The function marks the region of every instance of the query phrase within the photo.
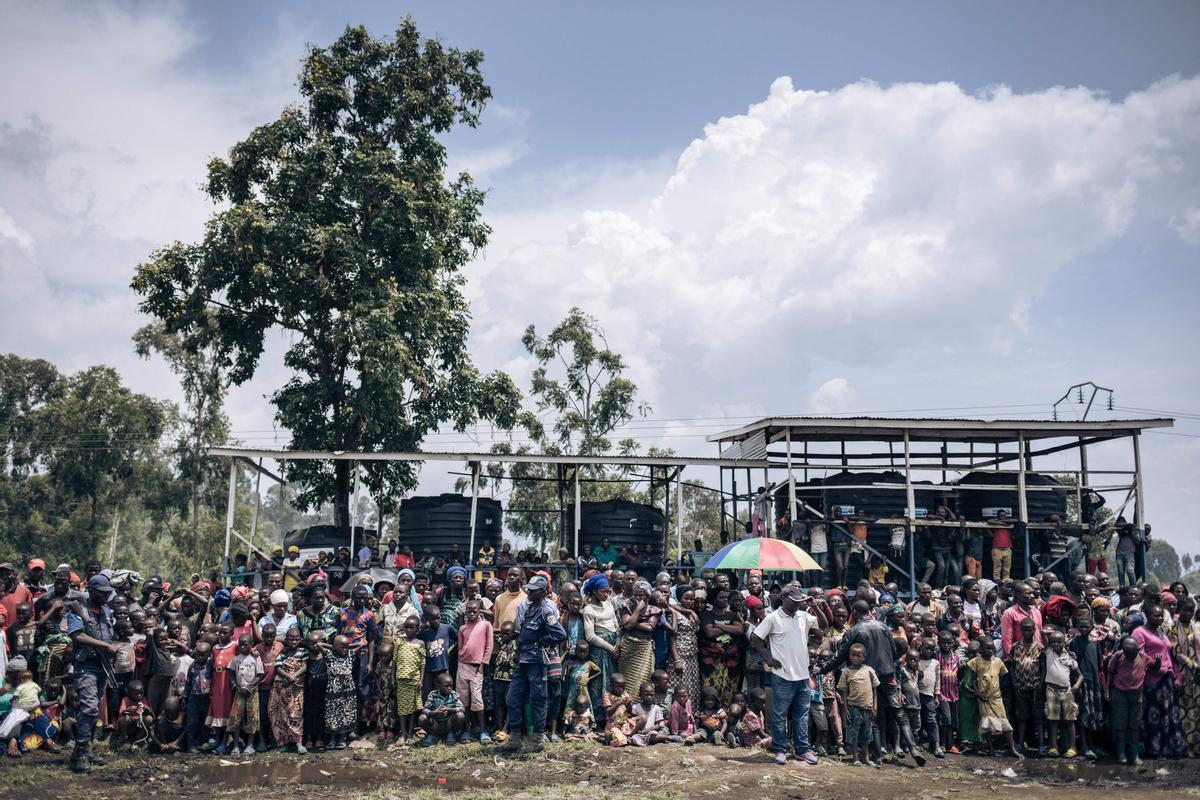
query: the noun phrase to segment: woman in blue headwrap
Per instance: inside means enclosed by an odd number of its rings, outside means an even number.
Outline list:
[[[467,570],[461,566],[455,565],[448,568],[446,573],[447,579],[447,585],[439,588],[437,593],[438,603],[441,609],[442,622],[456,629],[462,616],[465,612]]]
[[[610,586],[605,574],[597,573],[584,582],[582,590],[588,601],[582,611],[584,622],[584,636],[589,643],[591,659],[600,669],[599,679],[588,684],[598,727],[607,721],[604,708],[601,702],[602,695],[610,689],[610,677],[616,671],[615,660],[618,651],[619,625],[615,608],[609,600]]]

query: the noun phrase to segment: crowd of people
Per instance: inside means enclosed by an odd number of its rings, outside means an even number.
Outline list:
[[[505,549],[487,564],[433,569],[368,550],[357,561],[382,567],[335,577],[329,558],[302,562],[281,550],[264,566],[173,583],[89,561],[82,568],[30,559],[25,574],[0,563],[0,627],[3,631],[0,741],[13,759],[37,748],[71,747],[70,767],[86,772],[111,749],[141,748],[157,755],[185,751],[244,757],[276,748],[296,752],[345,748],[354,739],[401,747],[489,743],[508,752],[537,752],[545,741],[590,740],[614,747],[645,747],[669,743],[762,749],[780,763],[836,758],[873,766],[964,753],[1099,759],[1138,764],[1142,758],[1200,756],[1200,633],[1195,601],[1182,584],[1114,586],[1103,572],[992,581],[965,574],[944,585],[918,584],[915,598],[902,603],[899,587],[877,574],[849,587],[806,586],[786,575],[677,568],[659,573],[560,554],[563,569],[523,566]]]

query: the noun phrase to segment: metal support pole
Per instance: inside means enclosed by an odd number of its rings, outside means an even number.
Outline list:
[[[249,548],[251,552],[247,554],[248,558],[253,557],[254,545],[261,502],[261,496],[260,491],[262,459],[260,458],[258,462],[259,470],[256,471],[255,482],[255,503],[253,512],[249,537],[250,544]]]
[[[907,511],[906,516],[910,521],[915,519],[915,495],[912,481],[911,468],[910,437],[909,432],[906,428],[903,433],[905,478]]]
[[[796,523],[797,505],[794,472],[792,462],[792,446],[790,428],[786,434],[786,442],[788,491],[789,517],[792,523]]]
[[[913,522],[915,518],[915,495],[912,482],[911,467],[910,434],[906,428],[903,433],[906,498],[906,523],[908,539],[909,570],[910,596],[916,598],[915,550],[915,538]]]
[[[682,537],[684,518],[682,466],[678,471],[677,475],[676,496],[676,543],[677,547],[676,566],[680,565],[682,558]]]
[[[574,531],[572,555],[577,561],[579,557],[579,541],[581,526],[581,489],[579,477],[579,467],[576,465],[574,477],[574,514],[573,529]]]
[[[360,483],[359,479],[360,475],[358,462],[353,462],[354,476],[354,481],[352,505],[350,517],[351,526],[350,533],[350,553],[351,563],[357,567],[358,562],[355,538],[358,514],[358,510],[360,491]]]
[[[738,528],[739,523],[738,518],[738,493],[736,477],[736,468],[730,469],[731,479],[731,486],[733,503],[732,507],[733,527],[734,528],[730,535],[731,540],[736,540],[740,538],[740,532]]]
[[[1018,516],[1024,527],[1024,564],[1025,568],[1024,577],[1029,577],[1031,561],[1030,556],[1030,541],[1026,486],[1026,444],[1024,434],[1018,433]]]
[[[235,496],[236,492],[237,460],[231,458],[227,502],[226,529],[223,563],[222,567],[223,571],[228,572],[231,540],[234,518]]]
[[[1145,581],[1145,552],[1146,544],[1144,534],[1145,515],[1140,444],[1140,432],[1135,430],[1132,435],[1135,478],[1134,482],[1136,498],[1134,509],[1134,525],[1137,536],[1138,557],[1135,563],[1135,580]],[[1142,566],[1142,574],[1138,575],[1136,567],[1139,562]]]
[[[469,529],[467,562],[469,566],[474,566],[476,525],[477,517],[477,506],[480,472],[481,466],[480,462],[472,462],[471,499],[469,519]]]

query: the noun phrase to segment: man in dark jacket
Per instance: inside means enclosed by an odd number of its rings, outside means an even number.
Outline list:
[[[526,598],[518,603],[516,615],[518,650],[517,665],[507,695],[508,717],[508,740],[499,748],[507,753],[515,751],[536,752],[543,748],[542,738],[546,725],[548,707],[547,666],[544,659],[543,648],[551,648],[566,639],[566,634],[560,622],[557,606],[546,599],[549,583],[543,575],[534,575],[525,587]],[[522,746],[522,728],[524,717],[524,705],[529,702],[533,718],[533,737]],[[560,681],[562,676],[553,676],[550,680]]]

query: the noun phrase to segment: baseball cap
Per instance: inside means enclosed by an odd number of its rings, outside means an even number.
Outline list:
[[[28,569],[32,570],[39,568],[44,570],[46,568],[46,564],[44,560],[40,558],[33,558],[28,563]]]
[[[101,574],[97,574],[88,579],[87,584],[88,589],[98,591],[107,592],[110,596],[116,593],[116,589],[112,586],[108,576]]]
[[[537,590],[549,590],[549,584],[546,578],[539,574],[531,578],[524,588],[526,591]]]
[[[12,562],[0,562],[0,570],[4,570],[6,569],[10,571],[15,571]]]
[[[802,602],[807,596],[804,588],[798,584],[789,584],[783,588],[783,596],[797,602]]]

